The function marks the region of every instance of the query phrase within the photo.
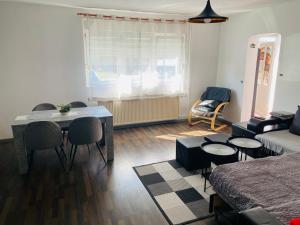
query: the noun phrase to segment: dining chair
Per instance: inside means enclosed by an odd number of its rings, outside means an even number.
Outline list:
[[[75,101],[68,104],[72,107],[70,108],[83,108],[88,106],[83,102],[79,101]]]
[[[39,104],[32,109],[32,111],[40,111],[51,110],[55,110],[57,109],[56,106],[50,103],[43,103]]]
[[[78,146],[82,145],[86,145],[95,144],[105,164],[107,164],[107,163],[101,150],[101,146],[97,143],[102,139],[103,132],[102,134],[102,126],[101,122],[98,118],[94,117],[81,117],[83,118],[78,118],[74,120],[71,123],[69,129],[68,138],[71,145],[70,157],[71,161],[70,169],[71,171],[77,151]]]
[[[83,108],[88,107],[86,103],[79,101],[75,101],[68,104],[72,107],[70,108]],[[104,141],[105,131],[105,127],[103,123],[102,125],[102,138],[100,142],[99,143],[100,147],[101,146],[105,145],[105,139]],[[66,134],[68,131],[68,127],[64,127],[62,128],[63,134],[63,138],[65,138]],[[90,152],[89,144],[88,146],[87,144],[88,148],[89,152]],[[68,144],[68,140],[67,138],[67,142]]]
[[[68,104],[71,106],[69,107],[74,108],[84,108],[88,106],[83,102],[79,101],[75,101]],[[69,127],[62,127],[63,136],[63,140],[65,137],[67,132],[69,131]],[[88,145],[89,153],[90,151],[89,147]],[[68,143],[68,138],[67,141]]]
[[[57,123],[49,121],[36,121],[38,122],[33,122],[28,124],[25,129],[24,134],[24,140],[25,146],[27,150],[29,153],[29,165],[31,165],[33,156],[33,153],[38,150],[53,149],[55,150],[63,169],[65,168],[63,159],[61,158],[60,154],[62,153],[66,161],[67,158],[62,144],[62,135],[60,126]],[[60,149],[60,153],[59,151],[58,149]]]

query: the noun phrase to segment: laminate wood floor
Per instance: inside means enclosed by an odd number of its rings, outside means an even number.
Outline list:
[[[60,166],[55,152],[51,150],[36,152],[30,173],[24,177],[19,175],[14,151],[13,143],[0,144],[0,225],[96,225],[164,225],[168,224],[132,169],[133,166],[143,165],[175,158],[175,138],[182,136],[200,136],[210,134],[206,125],[190,127],[185,123],[176,123],[137,128],[115,130],[114,134],[115,148],[115,160],[106,167],[95,147],[90,156],[86,148],[81,148],[75,160],[74,167],[70,173],[64,173]],[[191,225],[215,225],[214,218],[194,223]]]

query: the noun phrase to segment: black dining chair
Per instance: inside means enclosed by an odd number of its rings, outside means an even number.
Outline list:
[[[72,107],[70,108],[83,108],[88,107],[86,103],[79,101],[75,101],[68,104]],[[100,142],[99,141],[100,146],[106,145],[105,144],[105,139],[104,141],[105,131],[103,123],[102,126],[102,138]],[[63,133],[63,137],[65,137],[65,136],[68,131],[68,127],[63,127],[62,129]],[[88,148],[89,152],[90,152],[89,144],[88,146],[87,144]],[[68,143],[68,140],[67,141]]]
[[[24,140],[25,146],[27,150],[29,153],[29,165],[31,165],[33,157],[33,153],[38,150],[53,149],[55,150],[63,169],[65,168],[63,159],[61,158],[60,154],[64,154],[63,155],[66,161],[67,158],[62,144],[62,135],[60,126],[57,123],[49,121],[36,121],[38,122],[33,122],[28,124],[25,129],[24,134]]]
[[[102,139],[102,126],[101,122],[98,118],[94,117],[84,117],[76,119],[70,124],[68,138],[71,145],[70,157],[71,161],[70,169],[71,171],[77,151],[78,146],[82,145],[86,145],[95,144],[101,156],[105,163],[106,164],[107,163],[101,150],[101,146],[97,143]]]
[[[88,105],[83,102],[79,101],[75,101],[68,104],[72,107],[70,108],[81,108],[88,107],[86,106]]]
[[[83,102],[79,101],[75,101],[68,104],[71,106],[69,107],[74,108],[84,108],[88,106]],[[62,127],[63,137],[64,139],[65,137],[65,136],[69,129],[69,127]],[[88,146],[89,151],[90,153],[90,150]],[[68,140],[67,141],[68,143]]]
[[[40,111],[51,110],[55,110],[57,109],[56,106],[50,103],[43,103],[39,104],[32,109],[32,111]]]

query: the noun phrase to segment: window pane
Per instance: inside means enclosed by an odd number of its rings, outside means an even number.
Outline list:
[[[167,26],[170,24],[158,23],[125,22],[110,20],[88,19],[92,22],[85,23],[87,33],[85,41],[86,62],[88,62],[87,69],[87,86],[97,88],[103,90],[102,95],[109,97],[121,97],[151,95],[168,95],[179,94],[184,91],[184,77],[187,77],[186,68],[187,24],[172,24],[172,26]]]

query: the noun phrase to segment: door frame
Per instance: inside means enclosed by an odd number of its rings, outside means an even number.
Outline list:
[[[246,60],[244,82],[243,99],[241,113],[241,121],[248,121],[252,116],[254,112],[256,93],[257,88],[258,68],[259,64],[258,63],[259,49],[260,45],[267,42],[266,40],[273,40],[274,44],[273,56],[274,58],[273,63],[273,68],[271,76],[271,92],[272,92],[269,105],[268,106],[270,109],[273,108],[276,83],[278,70],[280,50],[281,44],[281,34],[277,33],[266,33],[264,34],[260,34],[251,36],[248,40],[248,47]]]

